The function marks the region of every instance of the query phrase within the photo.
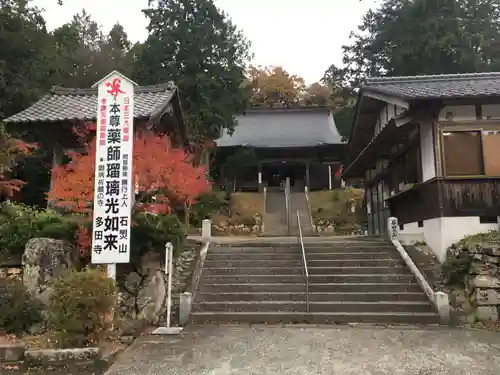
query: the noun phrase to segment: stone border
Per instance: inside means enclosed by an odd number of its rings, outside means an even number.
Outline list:
[[[410,270],[416,278],[418,282],[430,300],[436,308],[441,319],[441,323],[446,324],[450,323],[450,312],[449,295],[445,293],[441,292],[434,292],[428,282],[413,261],[399,241],[395,239],[391,239],[392,244],[394,245]]]
[[[26,350],[24,357],[25,362],[30,365],[47,365],[62,364],[70,362],[80,362],[78,363],[101,360],[101,352],[99,348],[95,347],[90,347],[88,348],[56,349]]]
[[[18,362],[23,360],[25,355],[26,347],[24,343],[20,342],[8,344],[0,344],[0,363],[11,362]]]
[[[96,347],[82,348],[60,349],[44,349],[32,350],[26,349],[25,343],[20,343],[0,345],[0,363],[14,363],[23,361],[28,365],[43,365],[41,366],[66,364],[70,362],[77,363],[83,363],[93,361],[97,361],[101,359],[101,349]]]

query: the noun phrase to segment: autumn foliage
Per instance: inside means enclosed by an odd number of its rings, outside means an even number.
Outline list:
[[[38,146],[35,144],[29,144],[12,137],[6,130],[3,124],[0,124],[0,195],[10,197],[20,190],[25,182],[18,179],[12,179],[11,176],[12,170],[20,159],[21,158],[30,154]]]
[[[136,132],[134,139],[133,168],[133,181],[136,191],[135,210],[157,213],[168,213],[175,202],[188,207],[195,202],[196,198],[210,189],[210,184],[206,177],[206,168],[202,166],[198,167],[193,165],[190,155],[183,150],[172,146],[168,137],[156,134],[150,131]],[[54,202],[56,206],[62,207],[74,212],[90,214],[92,210],[94,183],[96,142],[92,134],[96,124],[87,124],[82,128],[75,128],[75,133],[86,148],[84,153],[73,152],[67,153],[71,160],[68,164],[57,166],[52,170],[53,186],[48,195],[48,199]]]

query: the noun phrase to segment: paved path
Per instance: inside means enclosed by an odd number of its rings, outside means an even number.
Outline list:
[[[500,371],[500,334],[485,331],[436,328],[421,329],[408,327],[402,328],[391,328],[360,326],[353,327],[281,326],[257,326],[230,325],[226,326],[192,326],[179,338],[151,336],[142,337],[122,355],[106,374],[111,375],[304,375],[342,375],[346,374],[365,375],[445,375],[498,375]]]

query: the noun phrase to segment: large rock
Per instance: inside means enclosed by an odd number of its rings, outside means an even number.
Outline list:
[[[52,291],[50,287],[51,281],[58,278],[68,271],[74,265],[73,258],[74,251],[72,245],[65,241],[47,238],[35,238],[28,241],[22,258],[23,270],[23,282],[25,286],[32,295],[43,303],[48,305]]]
[[[138,311],[137,319],[146,321],[152,324],[156,324],[162,315],[167,291],[165,280],[164,273],[160,271],[156,271],[153,275],[147,278],[142,289],[139,291],[136,302]]]

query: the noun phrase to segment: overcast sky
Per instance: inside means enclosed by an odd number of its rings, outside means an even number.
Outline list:
[[[263,65],[280,65],[290,72],[304,77],[309,84],[319,80],[329,65],[333,63],[341,66],[341,46],[348,42],[350,32],[356,28],[365,12],[375,4],[376,0],[215,0],[218,6],[230,15],[234,22],[252,43],[252,51],[255,56],[253,63]],[[131,41],[143,41],[147,34],[145,28],[148,22],[140,11],[147,6],[148,0],[64,0],[64,6],[58,6],[56,0],[35,0],[34,4],[45,10],[44,15],[50,30],[65,23],[84,8],[103,28],[106,33],[117,21],[123,25]]]

